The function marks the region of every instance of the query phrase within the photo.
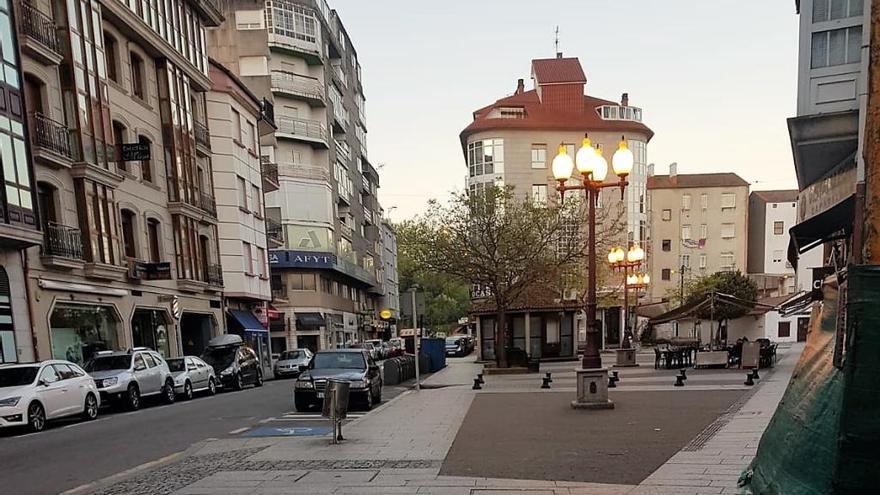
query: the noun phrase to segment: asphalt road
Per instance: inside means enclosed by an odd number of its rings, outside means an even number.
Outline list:
[[[146,407],[136,412],[119,412],[103,409],[97,420],[90,422],[73,420],[50,423],[46,431],[34,435],[12,430],[0,431],[0,462],[2,477],[0,492],[21,495],[46,495],[65,491],[185,450],[191,445],[209,438],[219,438],[243,434],[255,427],[277,418],[294,414],[292,400],[293,380],[266,381],[263,387],[220,393],[213,397],[197,397],[187,402],[179,401],[171,405],[161,405],[158,400],[148,401]],[[385,387],[382,400],[387,401],[404,390],[400,387]],[[327,420],[314,419],[323,425]]]

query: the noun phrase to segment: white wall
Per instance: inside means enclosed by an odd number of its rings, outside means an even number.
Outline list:
[[[787,251],[790,238],[788,230],[797,223],[797,202],[771,203],[767,202],[764,226],[764,250],[763,257],[764,273],[773,274],[794,274],[794,269],[787,263]],[[774,234],[774,222],[783,222],[782,234]]]

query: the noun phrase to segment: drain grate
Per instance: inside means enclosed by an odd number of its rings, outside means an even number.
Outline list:
[[[686,451],[697,451],[702,449],[715,435],[722,427],[726,425],[737,415],[756,414],[756,412],[739,413],[739,411],[754,394],[758,387],[755,387],[750,389],[729,406],[727,410],[694,438],[681,450]]]

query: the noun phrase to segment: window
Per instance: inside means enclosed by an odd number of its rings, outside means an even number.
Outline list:
[[[707,224],[701,224],[700,227],[700,235],[699,239],[703,239],[704,240],[708,238],[708,231]]]
[[[781,263],[784,259],[784,251],[782,250],[774,250],[772,254],[772,262],[775,263]]]
[[[288,0],[268,0],[266,4],[266,21],[270,34],[285,36],[299,40],[313,43],[317,43],[317,21],[311,9],[295,4]]]
[[[468,144],[468,154],[469,176],[473,177],[488,174],[503,173],[503,139],[486,139],[484,140],[472,142]]]
[[[661,219],[664,221],[670,221],[671,219],[671,209],[664,209],[662,210]]]
[[[152,164],[151,160],[142,160],[141,163],[141,176],[143,181],[149,182],[153,182],[152,168]],[[148,137],[139,134],[138,139],[138,144],[149,147],[152,151],[152,143]]]
[[[115,152],[118,168],[125,171],[128,171],[127,162],[119,160],[121,157],[121,150],[122,146],[125,142],[126,128],[121,122],[114,120],[112,123],[112,129],[115,147]]]
[[[239,112],[232,108],[232,137],[235,142],[241,146],[243,146],[242,136],[241,119]]]
[[[148,368],[153,368],[157,366],[157,364],[153,357],[153,356],[148,353],[143,353],[142,355],[146,364]]]
[[[261,199],[262,195],[260,190],[258,186],[252,184],[252,195],[253,199],[252,204],[252,211],[257,217],[262,217],[262,203]]]
[[[130,52],[130,59],[132,94],[137,97],[143,100],[145,99],[145,90],[146,86],[144,61],[140,56],[133,52]]]
[[[267,269],[268,268],[267,263],[266,252],[265,248],[257,247],[258,253],[257,262],[259,263],[258,272],[261,278],[265,278],[268,276]]]
[[[48,384],[49,383],[53,383],[59,381],[59,377],[56,372],[53,366],[49,365],[44,368],[41,374],[39,379],[44,382]]]
[[[784,222],[782,221],[775,221],[773,227],[774,235],[783,235],[784,233]]]
[[[681,228],[681,239],[684,240],[688,240],[692,238],[691,235],[691,229],[690,225],[682,225]]]
[[[725,270],[729,270],[733,268],[735,264],[734,257],[733,253],[722,253],[720,256],[720,261],[721,269]]]
[[[531,154],[531,167],[534,169],[542,169],[546,168],[547,157],[546,156],[546,145],[532,145]]]
[[[671,270],[667,268],[665,268],[661,270],[661,280],[667,281],[671,280]]]
[[[864,0],[814,0],[812,22],[815,23],[852,17],[861,16],[864,10],[863,6]]]
[[[238,195],[239,207],[247,212],[248,208],[248,203],[247,196],[248,190],[247,183],[245,179],[237,175]]]
[[[667,252],[671,251],[671,240],[669,239],[663,239],[662,242],[662,251]]]
[[[525,109],[521,107],[502,107],[500,110],[500,117],[510,119],[525,119],[526,115]]]
[[[546,204],[547,200],[547,184],[538,184],[536,185],[532,185],[532,198],[534,203],[541,205]]]
[[[778,322],[778,337],[781,338],[786,337],[790,337],[790,322]]]
[[[80,217],[80,225],[85,226],[84,245],[86,249],[87,261],[95,263],[117,264],[119,243],[117,229],[117,208],[113,189],[106,186],[87,179],[78,179],[74,182]]]
[[[121,212],[121,221],[124,251],[126,258],[137,258],[137,252],[135,242],[135,213],[130,210],[124,209]]]
[[[732,223],[723,223],[721,226],[721,237],[725,239],[729,239],[735,237],[735,225]]]
[[[236,30],[257,30],[264,29],[265,26],[264,21],[264,14],[263,10],[237,10],[235,14]]]
[[[701,209],[703,210],[707,210],[708,208],[708,194],[703,193],[705,194],[701,194],[700,200],[701,202]]]
[[[704,252],[699,255],[699,268],[704,270],[707,266],[707,256]]]
[[[690,267],[690,255],[688,254],[684,254],[680,256],[680,266],[685,268]]]
[[[249,275],[254,275],[253,266],[253,255],[252,251],[251,244],[243,241],[242,244],[242,248],[244,256],[243,258],[244,262],[244,272]]]
[[[161,230],[159,221],[152,218],[147,220],[147,225],[148,239],[150,254],[150,262],[156,263],[161,261],[160,238],[160,234]]]
[[[722,209],[736,208],[736,195],[733,193],[723,193],[722,196],[722,203],[721,205]]]
[[[248,121],[248,124],[250,136],[250,149],[255,155],[259,149],[258,138],[255,123]]]
[[[851,27],[813,33],[811,43],[811,68],[818,68],[848,64],[859,63],[862,38],[862,26]]]
[[[294,273],[289,276],[289,282],[290,280],[292,290],[315,291],[316,289],[316,275],[313,273]]]
[[[118,69],[119,62],[118,59],[118,44],[116,38],[105,31],[103,35],[104,37],[104,49],[106,61],[107,76],[111,80],[119,84]]]
[[[690,194],[683,194],[681,200],[682,198],[681,206],[682,210],[690,210],[691,208],[691,198]]]

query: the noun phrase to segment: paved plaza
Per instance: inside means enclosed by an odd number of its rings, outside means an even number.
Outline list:
[[[475,495],[511,494],[570,495],[655,494],[684,495],[737,493],[736,480],[756,451],[758,441],[785,388],[801,346],[781,351],[780,361],[773,370],[765,370],[756,388],[742,386],[745,373],[739,370],[692,370],[686,388],[672,388],[674,371],[654,370],[653,365],[621,370],[621,383],[610,393],[618,408],[611,411],[575,411],[568,407],[574,363],[555,363],[553,389],[541,391],[539,375],[486,376],[484,390],[472,391],[470,384],[481,366],[471,360],[455,360],[448,368],[425,379],[426,388],[419,392],[409,391],[349,424],[345,430],[346,442],[330,446],[326,437],[248,437],[233,435],[197,444],[176,460],[114,478],[83,493],[125,495],[414,494]]]

